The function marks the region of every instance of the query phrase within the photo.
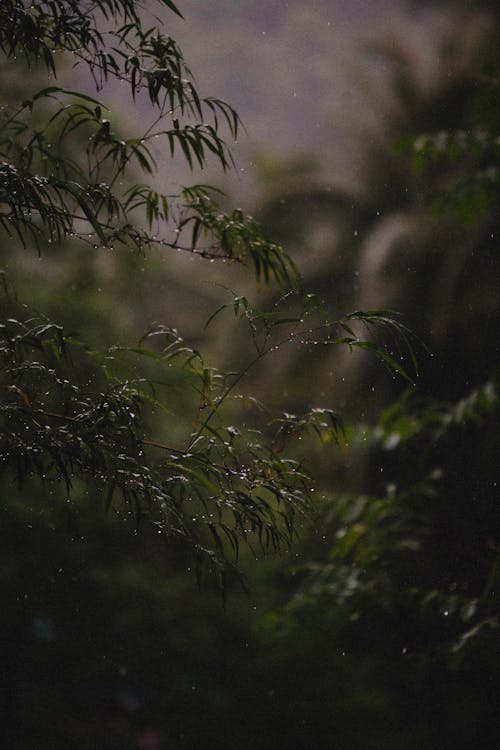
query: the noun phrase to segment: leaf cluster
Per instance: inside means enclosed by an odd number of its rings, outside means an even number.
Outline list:
[[[256,278],[287,291],[272,310],[256,310],[245,297],[233,294],[233,314],[247,324],[254,352],[237,373],[222,373],[210,366],[169,327],[155,327],[131,350],[113,346],[103,359],[64,337],[61,329],[45,318],[20,310],[7,293],[5,321],[1,329],[1,419],[0,458],[3,473],[21,485],[34,477],[52,490],[75,494],[75,486],[89,485],[109,509],[138,523],[147,515],[166,538],[179,538],[197,555],[221,571],[228,550],[237,556],[240,540],[277,550],[289,544],[295,532],[295,516],[307,507],[311,481],[300,462],[285,455],[295,436],[310,430],[324,440],[340,436],[341,422],[333,410],[312,408],[250,431],[234,426],[230,406],[247,398],[237,390],[249,371],[267,355],[292,342],[307,346],[319,343],[369,348],[393,371],[403,373],[398,342],[407,343],[407,333],[394,314],[384,311],[357,312],[331,323],[316,314],[320,309],[312,295],[295,295],[296,310],[286,306],[300,285],[298,270],[280,246],[264,237],[257,222],[238,208],[223,212],[218,191],[199,183],[170,194],[154,183],[161,162],[181,155],[191,169],[203,167],[212,156],[224,170],[232,166],[232,156],[220,130],[236,139],[241,125],[237,113],[221,99],[201,97],[177,42],[147,24],[147,4],[130,0],[99,0],[87,3],[65,0],[8,1],[0,8],[0,48],[7,59],[21,59],[30,70],[43,64],[52,80],[66,60],[90,73],[98,92],[108,80],[127,87],[132,100],[148,104],[153,120],[140,135],[122,134],[106,105],[87,93],[51,83],[18,102],[8,102],[0,112],[0,227],[4,234],[41,253],[47,244],[88,243],[97,248],[133,247],[141,251],[153,245],[189,252],[205,258],[250,264]],[[193,429],[184,443],[170,444],[156,415],[168,415],[169,406],[156,394],[158,383],[168,386],[170,365],[185,377],[184,392],[194,396]],[[395,351],[360,334],[357,325],[388,332]],[[137,379],[137,359],[159,368]],[[179,15],[176,5],[164,0],[159,3]],[[135,182],[139,171],[148,182]]]
[[[497,513],[494,506],[495,482],[482,488],[477,479],[476,457],[470,456],[470,471],[456,475],[452,460],[476,434],[495,423],[500,405],[498,380],[494,378],[455,404],[440,404],[424,400],[409,391],[402,400],[388,409],[376,427],[358,427],[357,431],[347,433],[351,444],[368,446],[375,465],[384,477],[379,494],[340,494],[324,501],[319,525],[330,540],[327,559],[311,561],[302,570],[305,581],[290,604],[290,611],[303,618],[310,608],[329,608],[334,600],[343,627],[349,622],[360,620],[374,609],[394,617],[404,612],[407,624],[411,619],[432,632],[436,642],[434,647],[410,640],[417,637],[418,628],[407,636],[411,648],[427,651],[436,647],[454,663],[485,634],[500,627],[500,617],[493,592],[498,584],[500,547],[495,531]],[[478,524],[477,513],[484,514],[483,522]],[[462,502],[458,494],[468,489]],[[475,524],[475,534],[469,533],[471,524]]]
[[[83,65],[91,72],[98,92],[109,79],[128,86],[132,99],[145,96],[155,117],[142,134],[124,135],[113,125],[113,116],[97,98],[56,85],[48,85],[20,103],[6,103],[0,114],[0,223],[8,235],[43,249],[44,242],[57,243],[69,238],[97,246],[111,247],[131,244],[141,250],[153,245],[242,262],[251,261],[259,278],[276,278],[280,284],[297,283],[298,273],[282,249],[264,238],[256,222],[239,211],[226,215],[220,210],[214,190],[209,197],[206,186],[195,186],[167,195],[152,184],[130,183],[138,169],[152,179],[158,172],[158,155],[169,158],[182,155],[191,169],[204,167],[211,156],[226,170],[233,165],[231,153],[220,131],[224,127],[235,140],[242,125],[235,110],[221,99],[201,96],[176,41],[159,33],[156,26],[145,28],[146,9],[141,2],[105,0],[88,4],[69,1],[23,3],[10,0],[2,6],[0,21],[0,48],[7,58],[23,58],[30,68],[42,62],[55,78],[59,54],[71,55],[75,65]],[[178,237],[189,224],[191,241],[182,245]],[[181,14],[172,2],[159,2],[174,12]],[[206,245],[198,246],[198,237],[208,240]]]
[[[500,114],[498,107],[498,72],[494,66],[486,66],[482,75],[475,83],[475,92],[468,105],[468,126],[420,134],[416,137],[402,139],[397,147],[410,154],[412,166],[415,172],[431,178],[434,184],[431,190],[427,192],[425,199],[439,217],[447,215],[458,216],[468,225],[476,225],[480,219],[492,214],[498,201],[499,188],[500,146],[499,134]]]
[[[229,549],[237,557],[240,540],[266,548],[279,549],[289,545],[295,532],[295,515],[307,510],[311,480],[297,462],[280,456],[257,430],[247,432],[224,422],[219,412],[228,392],[226,384],[229,377],[205,366],[200,354],[186,346],[174,331],[163,328],[148,335],[166,339],[160,354],[141,345],[129,351],[113,347],[103,361],[74,342],[66,340],[60,328],[45,319],[31,317],[26,319],[9,318],[1,327],[1,388],[0,415],[2,426],[0,449],[2,475],[11,476],[19,486],[36,477],[51,492],[61,485],[68,496],[77,492],[81,482],[92,487],[110,511],[132,519],[137,526],[146,516],[166,538],[177,537],[187,543],[196,556],[221,569]],[[159,400],[150,380],[122,377],[125,363],[147,356],[161,371],[175,363],[190,378],[198,395],[197,427],[185,446],[171,447],[144,433],[154,414],[169,415],[170,408]]]

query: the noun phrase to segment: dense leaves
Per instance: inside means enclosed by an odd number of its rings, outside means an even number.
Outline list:
[[[279,548],[292,540],[294,514],[306,506],[310,480],[296,462],[280,458],[273,449],[261,444],[255,429],[250,438],[234,426],[225,426],[219,421],[208,428],[210,418],[227,396],[224,376],[206,368],[199,354],[186,348],[175,332],[161,331],[168,341],[161,355],[140,347],[131,354],[155,358],[162,370],[174,360],[198,382],[200,428],[189,438],[185,449],[174,448],[152,440],[144,432],[144,406],[169,412],[157,399],[152,385],[145,379],[124,380],[112,374],[114,358],[125,353],[114,350],[101,362],[65,340],[58,326],[32,318],[22,321],[11,318],[2,327],[2,414],[1,469],[14,477],[19,486],[35,476],[46,485],[63,484],[69,498],[75,482],[87,482],[105,505],[123,516],[133,516],[137,526],[144,515],[152,518],[160,533],[182,537],[192,545],[197,556],[222,564],[227,542],[237,556],[240,537],[265,547]],[[215,544],[216,557],[205,545]],[[201,417],[208,408],[209,417]]]
[[[325,503],[322,513],[322,529],[330,535],[334,532],[327,563],[311,562],[306,568],[308,577],[290,606],[296,613],[313,606],[327,607],[333,596],[336,606],[344,610],[343,621],[363,619],[374,607],[392,614],[400,610],[433,626],[435,641],[431,648],[439,648],[452,659],[487,630],[498,630],[500,622],[495,598],[499,553],[496,531],[499,521],[495,500],[498,475],[496,468],[497,449],[493,444],[487,454],[479,455],[473,446],[482,430],[493,429],[499,409],[498,382],[494,379],[456,404],[425,402],[410,394],[389,409],[375,428],[359,426],[350,436],[353,446],[364,447],[371,455],[371,483],[381,494],[340,495]],[[418,631],[416,627],[413,635],[408,631],[406,648],[426,651],[432,645],[418,642]],[[458,473],[453,464],[458,457],[464,462],[466,451],[469,465]]]
[[[202,257],[252,263],[257,279],[275,280],[280,287],[299,284],[297,270],[280,246],[264,239],[256,222],[238,209],[227,214],[219,209],[216,190],[200,184],[166,195],[153,184],[133,183],[138,170],[151,179],[158,173],[158,160],[182,155],[190,167],[204,167],[210,154],[225,170],[233,164],[231,154],[219,131],[222,126],[235,139],[241,126],[237,113],[219,98],[201,98],[177,42],[145,24],[149,13],[143,2],[68,2],[3,3],[0,14],[0,46],[7,60],[22,61],[30,70],[44,64],[51,84],[1,107],[0,224],[5,235],[40,253],[50,244],[88,243],[95,248],[133,247],[142,250],[153,245],[195,253]],[[240,539],[275,549],[291,543],[295,513],[306,507],[310,481],[297,462],[276,455],[269,435],[248,434],[221,419],[222,407],[252,363],[239,375],[226,375],[206,366],[200,354],[186,346],[175,331],[165,327],[156,328],[133,350],[115,347],[100,358],[65,336],[60,326],[19,306],[6,288],[2,329],[2,415],[1,464],[8,483],[13,477],[20,487],[37,477],[46,486],[62,485],[70,498],[83,481],[111,511],[134,518],[136,526],[147,514],[163,535],[184,538],[198,561],[203,558],[220,568],[229,549],[237,557]],[[120,134],[103,103],[88,94],[56,85],[56,74],[67,59],[90,72],[97,92],[111,79],[128,85],[132,101],[147,99],[154,119],[139,137]],[[158,381],[168,388],[165,368],[174,362],[194,408],[194,430],[181,445],[170,446],[149,431],[159,424],[157,414],[170,414],[156,394]],[[166,343],[158,352],[147,349],[144,342],[161,335]],[[161,374],[136,376],[148,368],[155,361]],[[162,2],[171,11],[181,15],[174,3]]]
[[[68,236],[97,246],[134,245],[140,249],[153,245],[184,250],[205,256],[252,262],[259,276],[274,276],[281,285],[297,279],[295,268],[279,246],[264,240],[255,222],[239,211],[229,218],[220,212],[213,191],[209,199],[207,189],[187,188],[180,194],[162,195],[154,185],[133,184],[132,180],[138,169],[152,178],[158,171],[157,157],[181,155],[191,168],[203,168],[211,155],[225,170],[232,165],[232,155],[219,130],[224,126],[232,139],[237,137],[241,125],[235,109],[220,99],[200,96],[176,41],[157,32],[156,27],[143,28],[147,11],[140,2],[98,2],[87,5],[75,2],[35,2],[26,7],[21,1],[3,4],[0,19],[0,47],[8,58],[22,58],[30,68],[43,61],[49,74],[55,78],[61,52],[72,57],[74,64],[86,67],[92,75],[98,92],[109,79],[128,84],[133,99],[147,97],[155,117],[140,136],[122,134],[115,127],[107,108],[92,96],[55,85],[45,86],[20,102],[6,104],[1,113],[0,223],[6,232],[24,243],[60,242]],[[197,247],[198,235],[208,235],[217,248]],[[192,223],[191,241],[184,246],[180,237],[183,227]],[[77,141],[86,145],[75,150],[72,145]],[[173,3],[161,3],[178,13]],[[137,221],[139,207],[144,219]]]

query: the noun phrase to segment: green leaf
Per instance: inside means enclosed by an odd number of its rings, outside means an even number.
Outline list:
[[[171,1],[173,0],[160,0],[160,1],[181,18],[184,19],[183,15],[182,14],[178,9],[176,5]]]

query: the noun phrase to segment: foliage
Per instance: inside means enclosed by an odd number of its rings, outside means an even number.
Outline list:
[[[289,601],[267,622],[282,650],[311,638],[317,642],[316,684],[324,684],[323,658],[341,655],[354,683],[348,706],[356,705],[355,722],[364,715],[367,735],[355,739],[344,729],[340,745],[348,747],[467,748],[481,744],[495,721],[500,688],[498,677],[500,613],[498,603],[500,546],[498,393],[500,312],[498,304],[499,255],[498,170],[498,20],[482,28],[473,10],[460,17],[460,25],[446,22],[433,62],[434,76],[426,78],[427,66],[418,69],[407,41],[388,33],[378,45],[392,74],[391,107],[378,115],[384,127],[359,138],[364,182],[356,195],[318,181],[294,182],[294,161],[273,176],[260,216],[284,238],[308,249],[307,281],[323,300],[341,299],[344,306],[391,306],[403,312],[405,321],[426,344],[414,387],[402,393],[401,383],[382,379],[365,360],[344,358],[339,350],[329,351],[314,381],[318,389],[328,391],[335,375],[337,405],[345,398],[343,434],[339,438],[339,450],[328,467],[314,532],[302,539],[285,580],[277,578]],[[308,369],[305,352],[298,352],[287,373],[291,382]],[[332,717],[339,697],[331,683],[323,691]],[[387,726],[382,740],[373,739],[378,717]],[[307,237],[319,238],[316,254],[306,242]],[[366,704],[355,703],[371,687],[372,693]],[[331,672],[341,676],[343,668],[334,662]],[[348,681],[342,676],[342,688],[348,692]]]
[[[284,285],[297,277],[293,265],[277,245],[265,241],[255,224],[240,212],[227,216],[219,211],[214,192],[202,185],[184,189],[180,195],[164,195],[149,184],[123,185],[124,177],[138,169],[152,177],[157,170],[156,153],[160,147],[173,157],[179,150],[191,167],[202,167],[211,154],[225,170],[233,164],[230,152],[219,131],[222,122],[232,138],[236,138],[241,125],[236,111],[221,99],[200,96],[177,43],[153,27],[145,29],[143,2],[108,2],[103,0],[88,8],[77,2],[34,3],[27,9],[21,1],[3,4],[0,20],[0,47],[7,58],[23,58],[29,69],[42,63],[54,78],[59,55],[64,52],[92,74],[97,92],[112,79],[128,86],[133,99],[147,100],[156,113],[153,121],[140,136],[127,137],[115,130],[106,107],[92,96],[55,85],[46,86],[18,103],[8,104],[2,109],[0,151],[3,161],[0,169],[2,210],[0,221],[5,232],[27,243],[61,242],[65,236],[109,248],[129,243],[141,250],[151,245],[179,249],[209,257],[244,261],[251,258],[259,276],[273,276]],[[192,234],[183,245],[182,229],[192,224]],[[87,145],[76,151],[70,147],[75,138]],[[162,0],[162,4],[178,13],[175,4]],[[133,220],[139,208],[145,220]],[[197,245],[198,238],[207,240],[207,247]]]
[[[498,512],[498,349],[491,345],[498,337],[497,277],[485,278],[480,266],[499,269],[493,248],[498,226],[497,175],[499,123],[497,97],[498,77],[492,66],[484,67],[463,106],[464,118],[474,123],[474,129],[459,128],[406,136],[398,141],[397,152],[413,159],[412,167],[428,188],[416,200],[422,216],[424,206],[436,230],[462,236],[454,248],[452,279],[458,276],[462,255],[470,251],[464,285],[457,285],[453,313],[463,324],[460,328],[451,326],[437,344],[431,361],[425,359],[415,388],[407,391],[372,424],[348,423],[343,441],[346,465],[356,461],[364,470],[347,492],[349,480],[337,470],[342,483],[324,499],[318,523],[323,542],[308,547],[309,561],[293,569],[301,580],[288,608],[288,618],[311,625],[320,618],[337,638],[364,637],[374,622],[383,623],[376,647],[386,648],[384,627],[390,629],[397,644],[427,676],[432,673],[432,661],[447,675],[450,668],[468,671],[490,649],[495,664],[500,623],[498,596],[500,548],[500,518]],[[465,304],[473,294],[484,303]],[[414,315],[423,313],[413,298]],[[472,275],[476,270],[483,285]]]
[[[120,354],[112,349],[102,363],[89,354],[82,356],[52,323],[31,318],[22,322],[11,318],[3,327],[2,356],[3,402],[2,471],[11,470],[18,485],[35,476],[48,485],[63,482],[67,494],[78,480],[91,484],[109,508],[115,504],[120,511],[133,516],[137,526],[144,515],[152,515],[159,532],[186,538],[199,556],[212,554],[202,543],[211,539],[197,527],[208,530],[223,557],[223,541],[226,537],[237,554],[239,536],[254,534],[264,547],[289,543],[295,510],[306,503],[309,480],[295,462],[281,460],[269,449],[241,434],[237,428],[220,424],[204,431],[225,395],[219,393],[222,375],[206,368],[199,354],[186,348],[175,332],[162,330],[167,344],[160,355],[141,347],[132,352],[137,356],[154,357],[165,368],[174,358],[197,381],[200,394],[199,413],[211,410],[183,451],[143,438],[145,405],[166,409],[157,399],[152,384],[143,378],[125,381],[114,374],[114,359]],[[159,448],[167,457],[158,463],[144,453]],[[84,384],[76,380],[83,372],[88,379]],[[275,510],[271,498],[278,502]]]
[[[497,483],[494,446],[488,455],[480,455],[471,447],[484,429],[492,430],[499,414],[498,380],[492,380],[456,404],[439,404],[433,401],[422,401],[412,392],[387,410],[376,427],[360,426],[349,437],[354,446],[365,445],[371,456],[373,490],[378,489],[381,494],[340,495],[323,504],[321,526],[332,540],[328,553],[328,563],[306,565],[307,577],[290,608],[299,613],[310,606],[324,606],[334,596],[337,606],[344,610],[343,621],[358,621],[375,608],[390,613],[405,611],[408,618],[406,650],[427,650],[430,644],[419,643],[414,619],[424,617],[433,628],[436,647],[453,658],[487,630],[499,629],[500,621],[494,594],[497,586],[499,551],[495,535],[499,517],[493,500]],[[464,449],[468,452],[468,465],[459,474],[452,469],[451,458],[465,460]],[[486,468],[489,473],[488,481],[480,478]],[[414,620],[413,627],[409,627],[410,613]],[[382,480],[375,477],[377,467]]]
[[[62,328],[44,316],[19,305],[6,286],[2,330],[2,472],[21,486],[37,477],[46,486],[62,485],[68,497],[78,483],[88,484],[110,510],[132,517],[137,525],[147,514],[163,535],[185,539],[199,565],[202,560],[216,568],[222,585],[224,559],[229,548],[237,557],[240,539],[275,549],[288,546],[294,534],[294,516],[307,507],[311,481],[299,462],[276,450],[277,442],[311,424],[318,432],[319,410],[312,408],[299,418],[286,416],[275,439],[265,422],[250,432],[232,424],[237,385],[264,356],[294,339],[310,344],[313,333],[325,343],[371,348],[391,368],[403,370],[390,353],[359,336],[352,327],[356,322],[402,332],[401,323],[385,311],[357,312],[336,323],[303,327],[315,307],[310,296],[297,295],[299,312],[254,311],[245,297],[234,297],[234,315],[247,323],[256,355],[237,373],[223,373],[206,364],[200,352],[186,345],[174,329],[157,325],[132,349],[114,346],[101,358],[64,334]],[[242,124],[233,108],[218,98],[200,96],[177,42],[146,24],[148,9],[140,2],[102,0],[89,6],[71,0],[25,4],[14,0],[1,6],[0,46],[7,60],[21,60],[28,70],[44,66],[50,82],[19,102],[8,102],[0,112],[0,224],[4,234],[24,247],[45,251],[48,245],[87,245],[109,251],[124,245],[142,251],[153,246],[181,250],[206,258],[253,264],[255,277],[288,289],[299,288],[298,270],[279,245],[264,238],[257,223],[238,209],[224,213],[217,204],[218,191],[202,183],[183,188],[178,194],[165,194],[152,183],[133,183],[137,170],[152,181],[161,169],[157,160],[181,155],[191,169],[204,166],[210,154],[225,171],[232,165],[231,153],[221,134],[222,127],[235,139]],[[154,119],[139,137],[120,134],[105,105],[87,93],[55,84],[56,75],[69,62],[89,73],[98,92],[112,80],[127,87],[132,100],[152,108]],[[175,363],[187,412],[193,408],[192,432],[171,443],[162,439],[169,419],[168,391]],[[335,416],[320,430],[337,434],[340,424]],[[177,6],[164,0],[160,4],[180,16]]]
[[[1,584],[7,623],[1,654],[5,668],[0,700],[7,708],[6,743],[16,747],[123,747],[136,746],[150,726],[149,712],[185,746],[200,744],[200,723],[207,712],[224,720],[235,711],[235,698],[230,681],[235,659],[246,666],[235,682],[261,714],[269,698],[252,695],[261,664],[253,667],[240,644],[251,637],[251,627],[236,617],[224,619],[219,597],[233,576],[233,565],[279,549],[285,555],[310,516],[315,483],[305,465],[302,437],[311,433],[327,450],[339,441],[343,427],[338,413],[309,399],[294,412],[265,408],[253,394],[248,377],[283,348],[369,348],[387,365],[401,373],[406,331],[395,314],[382,310],[330,316],[312,295],[303,293],[295,263],[240,209],[222,209],[223,195],[202,182],[176,189],[165,188],[165,170],[179,156],[193,172],[212,160],[225,170],[233,164],[223,133],[235,139],[242,127],[236,112],[222,100],[201,96],[176,42],[147,24],[150,4],[127,0],[6,2],[0,6],[0,46],[14,76],[30,74],[23,97],[13,93],[0,110],[0,232],[3,236],[2,263],[6,264],[0,303],[0,452],[2,567]],[[208,317],[204,331],[223,325],[224,340],[246,334],[244,357],[233,370],[219,369],[171,326],[154,323],[134,345],[124,346],[122,332],[104,311],[116,304],[138,307],[146,296],[126,248],[142,254],[171,250],[207,259],[250,266],[257,281],[275,285],[260,309],[236,291]],[[140,135],[128,133],[99,98],[106,85],[125,89],[136,106],[153,113],[153,120]],[[76,277],[85,294],[69,332],[48,315],[58,288],[59,306],[71,307],[69,279]],[[121,298],[105,290],[96,304],[94,262],[98,254],[121,276]],[[228,728],[229,744],[253,746],[261,732],[250,712],[244,726]],[[30,276],[29,254],[40,255],[46,276]],[[189,574],[204,582],[204,598],[196,597]],[[366,328],[380,331],[380,347],[367,340]],[[271,718],[263,724],[278,739],[281,728]],[[64,83],[76,66],[78,83]],[[171,12],[179,12],[172,2],[158,2]],[[20,298],[9,283],[14,275]]]
[[[412,155],[412,165],[414,170],[421,173],[441,172],[447,170],[449,178],[445,187],[438,179],[435,187],[425,198],[439,216],[455,212],[467,225],[473,225],[493,212],[498,199],[499,174],[498,163],[500,154],[498,132],[499,113],[498,108],[498,73],[494,64],[485,65],[468,104],[469,109],[470,129],[442,130],[438,132],[424,133],[404,144]]]
[[[34,249],[57,265],[63,252],[87,271],[85,252],[113,247],[125,266],[124,248],[148,253],[156,248],[225,261],[224,282],[235,264],[252,266],[256,278],[276,286],[259,308],[244,294],[228,289],[204,325],[204,336],[218,331],[228,360],[240,348],[237,367],[221,368],[171,327],[155,323],[129,347],[88,293],[75,337],[38,310],[37,291],[21,280],[23,305],[5,280],[1,301],[0,366],[1,583],[7,617],[4,650],[7,743],[19,748],[132,748],[152,740],[184,747],[347,747],[479,747],[495,700],[498,633],[498,372],[494,370],[496,318],[447,329],[446,346],[415,370],[411,338],[399,315],[373,305],[341,317],[342,288],[356,299],[358,276],[310,262],[325,304],[302,292],[294,262],[239,209],[220,209],[225,198],[205,183],[170,191],[160,184],[164,165],[179,155],[194,171],[211,159],[227,170],[233,162],[221,132],[236,136],[242,125],[229,104],[200,96],[176,42],[147,28],[147,3],[118,0],[19,3],[9,0],[0,7],[0,44],[13,64],[30,64],[35,86],[22,101],[1,109],[1,217],[5,259],[18,258],[17,278],[22,280],[26,254]],[[290,214],[301,228],[300,243],[314,235],[314,200],[341,217],[349,239],[342,251],[354,270],[360,246],[393,194],[433,230],[422,242],[436,244],[458,217],[436,213],[428,224],[427,202],[401,192],[401,185],[430,185],[453,203],[463,179],[497,164],[495,118],[484,140],[485,109],[473,134],[465,124],[416,138],[412,122],[406,154],[390,152],[401,179],[388,186],[384,168],[366,206],[354,211],[351,196],[288,194],[284,229],[294,235]],[[331,353],[351,350],[372,353],[411,389],[374,424],[358,423],[339,409],[339,391],[322,385],[333,374],[352,389],[367,372],[364,362],[356,373]],[[139,137],[126,133],[100,100],[52,78],[74,62],[91,74],[98,89],[117,79],[138,106],[154,107],[156,122]],[[463,240],[498,231],[493,181],[484,204],[490,213],[477,215],[472,199],[456,200],[460,221],[451,243],[460,255]],[[236,558],[253,585],[250,600],[233,591],[224,615],[210,578],[204,579],[204,597],[194,596],[189,574],[201,578],[207,566],[224,589]],[[410,321],[429,315],[431,276],[427,271],[423,291],[406,285]],[[121,294],[137,306],[145,301],[135,271],[127,267]],[[90,350],[79,338],[95,343],[95,328],[108,343],[103,353]],[[273,390],[279,406],[267,407],[256,397]],[[49,85],[36,83],[36,69],[44,65],[50,74]],[[379,398],[369,389],[354,396],[370,405]],[[280,561],[260,560],[269,549],[283,551]],[[405,171],[414,157],[421,162],[418,177]],[[44,283],[46,300],[56,287],[49,275]],[[284,383],[293,393],[283,412]],[[473,215],[476,233],[461,224]],[[312,387],[297,382],[306,369]],[[468,306],[455,295],[454,312]],[[466,347],[473,337],[481,353]]]
[[[218,208],[215,190],[203,184],[186,187],[177,195],[164,195],[152,185],[131,183],[130,178],[138,169],[152,178],[158,170],[156,154],[162,139],[168,155],[182,154],[190,167],[204,166],[210,153],[225,170],[232,165],[231,154],[219,131],[222,122],[235,139],[241,124],[235,111],[219,98],[201,98],[176,41],[144,25],[147,12],[142,2],[98,2],[89,6],[69,0],[65,2],[4,3],[0,12],[0,46],[7,59],[22,60],[29,70],[42,64],[53,80],[68,55],[74,65],[89,70],[98,91],[112,79],[128,86],[132,100],[147,100],[156,113],[154,120],[140,137],[121,135],[108,118],[107,108],[92,96],[51,83],[17,103],[6,103],[1,112],[0,223],[4,234],[42,252],[48,245],[84,243],[109,249],[125,244],[142,251],[153,244],[197,254],[210,259],[251,260],[257,277],[287,285],[298,280],[294,265],[279,246],[264,239],[256,223],[239,209],[227,215]],[[306,504],[309,481],[296,463],[277,457],[272,450],[222,422],[208,425],[226,399],[228,377],[206,366],[199,352],[187,348],[174,330],[164,328],[151,331],[146,338],[163,336],[165,345],[158,354],[141,344],[127,356],[156,361],[159,372],[146,377],[147,366],[131,362],[117,347],[102,358],[66,337],[60,326],[18,304],[7,288],[3,303],[5,321],[2,325],[2,473],[13,477],[19,486],[37,476],[46,487],[62,484],[68,496],[82,482],[88,484],[109,509],[134,518],[137,526],[143,516],[150,515],[160,532],[186,539],[199,563],[203,557],[220,570],[228,545],[237,555],[239,539],[254,535],[260,545],[278,547],[291,540],[294,510]],[[199,391],[195,429],[184,447],[170,447],[143,434],[155,424],[154,413],[169,414],[156,392],[173,360],[186,381],[185,389]],[[181,15],[174,3],[162,2],[169,10]]]

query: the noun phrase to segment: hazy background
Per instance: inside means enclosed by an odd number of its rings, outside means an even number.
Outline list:
[[[357,184],[359,145],[356,140],[364,130],[380,128],[380,118],[394,93],[389,91],[390,61],[376,50],[376,42],[383,42],[386,48],[403,51],[424,86],[429,85],[436,70],[436,44],[447,17],[442,9],[419,8],[418,4],[395,0],[338,2],[321,0],[307,3],[279,0],[260,2],[221,0],[217,2],[205,3],[189,1],[182,5],[186,22],[167,14],[165,31],[178,40],[202,90],[225,99],[235,107],[247,128],[234,150],[241,178],[231,182],[232,189],[244,193],[253,189],[252,157],[262,150],[278,159],[306,151],[317,155],[321,176],[331,183],[352,186]]]

